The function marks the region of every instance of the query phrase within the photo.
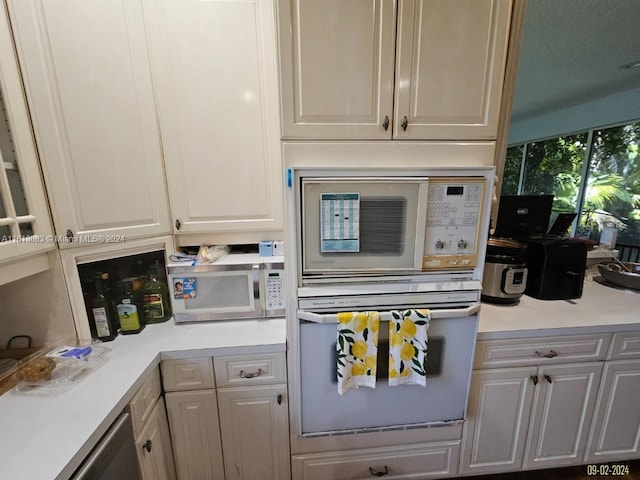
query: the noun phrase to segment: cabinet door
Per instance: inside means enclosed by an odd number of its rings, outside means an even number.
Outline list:
[[[597,463],[638,458],[640,453],[640,403],[637,396],[640,391],[640,360],[607,362],[604,369],[602,385],[585,460],[590,463]]]
[[[515,470],[519,470],[522,466],[533,398],[536,385],[532,378],[538,372],[536,367],[515,368],[479,371],[473,371],[468,411],[464,427],[462,450],[461,472],[476,474]]]
[[[581,463],[584,454],[593,414],[603,366],[603,362],[593,363],[562,365],[541,368],[539,374],[540,382],[537,389],[531,421],[525,464],[524,468],[544,468]]]
[[[395,110],[393,128],[394,137],[400,139],[496,139],[510,24],[511,0],[399,0],[398,24],[397,63],[395,86]],[[402,126],[406,118],[406,131]]]
[[[139,462],[140,464],[143,480],[176,480],[176,475],[173,454],[166,413],[165,405],[163,399],[159,398],[153,411],[137,439],[136,443]]]
[[[165,395],[175,459],[178,480],[225,480],[218,414],[218,408],[215,390],[207,390],[180,392],[172,392]]]
[[[256,386],[252,388],[227,388],[218,390],[218,396],[226,478],[228,480],[286,480],[290,478],[290,470],[288,416],[285,385],[275,386]]]
[[[73,236],[74,242],[61,245],[115,241],[170,232],[166,191],[140,0],[115,1],[87,0],[8,0],[9,8],[30,107],[57,234]]]
[[[50,237],[52,232],[47,205],[30,124],[8,18],[3,7],[0,11],[0,56],[2,63],[0,70],[0,265],[1,271],[0,284],[39,272],[50,267],[46,255],[41,255],[38,262],[34,255],[55,248],[55,244]],[[8,262],[31,257],[31,265],[23,263],[8,267]],[[28,237],[36,234],[35,241],[20,241],[19,237]]]
[[[157,96],[159,116],[172,212],[177,233],[256,232],[254,243],[264,239],[260,231],[281,230],[283,226],[282,186],[284,173],[281,164],[278,119],[278,84],[274,9],[272,0],[147,0],[144,6],[148,24],[151,59]]]
[[[392,126],[395,32],[395,2],[391,0],[329,0],[320,1],[280,0],[279,5],[282,102],[282,132],[284,138],[331,139],[390,139]]]

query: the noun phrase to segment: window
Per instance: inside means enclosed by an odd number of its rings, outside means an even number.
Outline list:
[[[591,131],[509,147],[506,153],[502,195],[537,195],[554,194],[553,210],[555,214],[562,212],[579,212],[572,234],[598,240],[603,227],[618,227],[618,243],[640,244],[640,160],[638,149],[640,138],[640,122]]]

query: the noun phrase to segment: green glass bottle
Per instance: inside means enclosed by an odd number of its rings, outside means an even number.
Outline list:
[[[156,260],[155,267],[148,272],[149,279],[142,288],[142,306],[147,323],[159,323],[167,321],[171,316],[171,308],[169,296],[169,292],[167,283],[161,280],[162,276],[160,270],[160,262]]]
[[[124,335],[129,334],[134,334],[138,333],[144,329],[145,325],[144,319],[141,311],[140,304],[134,296],[132,281],[126,278],[118,283],[119,294],[116,300],[116,308],[120,325],[120,333]]]

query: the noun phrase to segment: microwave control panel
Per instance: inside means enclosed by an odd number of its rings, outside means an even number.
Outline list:
[[[425,243],[422,270],[435,270],[447,268],[474,268],[478,262],[478,245],[482,220],[482,207],[484,203],[485,187],[485,178],[462,178],[446,177],[448,178],[429,179]]]
[[[266,309],[269,311],[278,310],[282,310],[285,308],[284,287],[284,270],[266,270],[265,273],[266,301]]]

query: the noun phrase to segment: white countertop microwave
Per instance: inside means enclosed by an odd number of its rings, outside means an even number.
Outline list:
[[[167,265],[169,286],[171,290],[171,297],[174,319],[176,323],[186,322],[276,317],[285,315],[284,257],[261,257],[257,254],[230,254],[210,264],[192,265],[181,263],[171,263]]]

